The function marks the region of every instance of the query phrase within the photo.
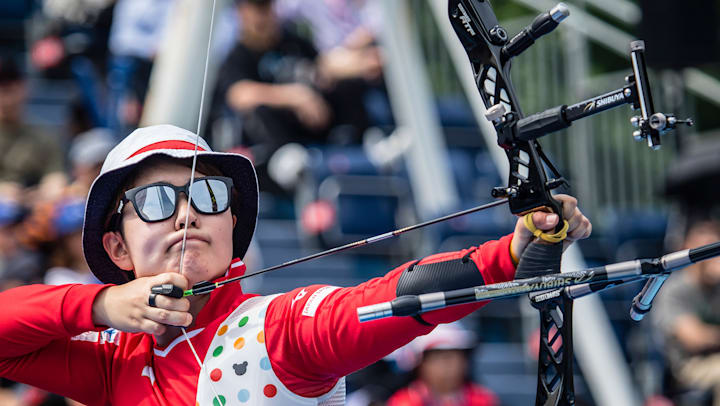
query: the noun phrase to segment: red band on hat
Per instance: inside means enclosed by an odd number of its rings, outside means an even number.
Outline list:
[[[195,150],[195,144],[186,141],[172,140],[167,140],[154,143],[146,146],[140,149],[128,157],[127,159],[129,159],[144,152],[161,149],[174,149]],[[197,147],[201,152],[206,150],[198,145]]]

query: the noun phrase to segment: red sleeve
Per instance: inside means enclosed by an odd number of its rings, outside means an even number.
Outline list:
[[[268,350],[273,369],[284,384],[295,393],[302,396],[318,396],[328,392],[340,378],[375,362],[418,336],[429,333],[434,327],[425,325],[410,317],[395,317],[363,323],[359,323],[356,308],[363,306],[388,301],[396,298],[396,288],[400,275],[410,262],[395,269],[383,277],[373,279],[354,287],[340,288],[318,285],[297,289],[272,300],[267,313],[265,329]],[[460,258],[471,252],[470,258],[475,262],[486,284],[512,280],[515,270],[509,252],[509,246],[512,234],[497,241],[488,242],[476,249],[433,255],[422,260],[420,264],[430,263]],[[429,312],[423,315],[423,319],[432,324],[450,322],[461,318],[482,306],[482,302]]]
[[[0,304],[3,310],[0,314],[0,376],[35,386],[89,404],[106,404],[108,397],[110,363],[116,344],[104,342],[96,331],[102,329],[92,323],[92,304],[98,293],[109,285],[63,285],[59,286],[31,285],[8,290],[0,293]],[[84,337],[71,338],[89,331]]]

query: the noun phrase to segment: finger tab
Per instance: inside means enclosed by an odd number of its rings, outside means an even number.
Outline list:
[[[161,285],[156,285],[151,288],[151,293],[153,293],[171,297],[176,298],[183,298],[183,290],[179,287],[172,284],[163,284]]]

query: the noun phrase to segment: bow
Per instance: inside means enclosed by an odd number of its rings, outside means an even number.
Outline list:
[[[539,210],[556,213],[562,218],[562,205],[552,197],[551,191],[567,182],[544,153],[537,139],[547,134],[567,127],[577,120],[623,104],[630,104],[641,113],[630,121],[637,129],[633,134],[636,140],[646,140],[652,149],[660,148],[660,135],[682,123],[692,126],[692,120],[678,120],[673,115],[654,111],[645,64],[643,41],[634,41],[630,47],[633,74],[626,78],[626,85],[621,88],[572,105],[561,105],[527,117],[523,115],[510,75],[511,59],[520,54],[542,36],[550,32],[570,14],[563,2],[535,18],[533,22],[511,39],[498,21],[488,0],[448,0],[448,9],[451,25],[467,53],[478,90],[487,110],[486,118],[492,122],[497,133],[497,144],[504,149],[510,164],[508,186],[492,189],[493,197],[507,197],[512,214],[526,215]],[[633,303],[633,318],[638,319],[649,310],[651,300],[670,271],[681,265],[671,261],[672,266],[664,266],[667,258],[685,257],[678,252],[659,259],[611,265],[601,268],[559,275],[562,243],[536,240],[524,251],[517,268],[516,281],[501,284],[398,298],[392,302],[357,309],[362,321],[393,315],[412,315],[450,305],[530,293],[531,304],[540,312],[540,337],[536,405],[571,405],[575,404],[573,384],[572,305],[574,298],[641,277],[653,277]],[[562,221],[554,231],[561,235]],[[562,239],[545,236],[545,241]],[[691,263],[689,258],[683,265]]]
[[[637,129],[633,134],[636,140],[647,140],[648,146],[657,150],[660,146],[660,135],[681,123],[692,125],[692,120],[678,120],[672,115],[655,111],[645,66],[643,41],[633,41],[630,46],[633,75],[626,77],[626,85],[621,88],[569,106],[561,105],[524,118],[510,75],[511,59],[520,54],[542,36],[550,32],[570,14],[568,8],[562,3],[535,18],[533,22],[511,39],[498,23],[489,1],[477,0],[448,0],[448,10],[451,23],[468,56],[479,92],[487,110],[486,116],[495,126],[498,143],[505,151],[511,166],[507,187],[493,189],[493,197],[508,197],[511,213],[519,215],[538,210],[548,210],[562,216],[561,206],[550,194],[551,190],[567,183],[540,148],[537,138],[569,126],[574,121],[623,104],[630,104],[641,113],[630,121]],[[549,293],[530,293],[531,304],[540,312],[540,337],[536,405],[571,405],[575,404],[573,384],[572,305],[579,288],[554,289]],[[535,241],[525,251],[517,268],[516,279],[548,276],[560,272],[560,260],[562,253],[562,243],[549,244]],[[649,310],[650,302],[667,275],[650,280],[633,306],[636,316]],[[585,284],[591,292],[610,286],[615,283]],[[544,166],[550,170],[553,178],[548,178]],[[577,277],[575,283],[590,282]]]

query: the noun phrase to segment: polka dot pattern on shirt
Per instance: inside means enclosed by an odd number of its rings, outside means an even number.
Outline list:
[[[210,382],[204,387],[202,373],[198,388],[198,406],[225,406],[227,400],[228,406],[235,404],[273,405],[286,403],[285,395],[279,396],[279,380],[274,374],[265,346],[264,320],[267,305],[249,309],[230,316],[218,329],[211,342],[204,366],[209,372]],[[215,397],[209,383],[217,392],[219,399]]]

